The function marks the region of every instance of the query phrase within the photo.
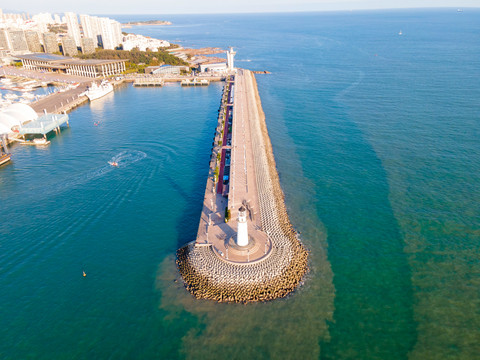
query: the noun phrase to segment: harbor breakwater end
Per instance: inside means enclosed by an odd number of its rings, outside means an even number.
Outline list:
[[[243,263],[241,256],[231,261],[217,248],[223,244],[217,231],[216,236],[208,237],[208,233],[215,234],[215,228],[226,225],[221,221],[210,223],[210,216],[206,225],[204,217],[209,204],[212,204],[211,213],[222,214],[222,209],[213,208],[213,202],[205,201],[196,242],[188,244],[178,250],[176,263],[187,290],[199,299],[206,299],[222,302],[230,302],[245,303],[271,300],[284,297],[293,292],[301,283],[308,269],[308,253],[298,237],[289,220],[284,201],[284,196],[280,183],[255,78],[251,71],[239,69],[234,81],[235,90],[233,107],[238,109],[233,111],[233,128],[240,127],[236,122],[241,118],[247,123],[240,125],[248,135],[236,139],[245,139],[249,144],[235,143],[235,129],[232,149],[242,149],[241,156],[247,148],[245,159],[251,158],[254,180],[248,179],[250,186],[255,188],[257,198],[251,203],[258,204],[258,232],[267,234],[269,247],[265,246],[265,255],[252,262],[244,254]],[[227,113],[224,107],[228,106],[228,95],[224,93],[219,118],[219,127],[225,131],[225,117],[220,115]],[[210,167],[210,175],[215,171],[217,154],[222,154],[222,145],[214,145]],[[206,200],[212,192],[211,184],[213,176],[209,176],[205,193]],[[229,189],[228,202],[239,195],[238,189]],[[202,226],[207,229],[206,241],[202,237]],[[237,158],[232,151],[232,163]],[[216,204],[224,204],[226,201],[217,201]],[[227,82],[225,89],[231,88]],[[229,241],[226,235],[225,242]]]

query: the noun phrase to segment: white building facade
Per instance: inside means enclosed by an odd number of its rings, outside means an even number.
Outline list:
[[[72,37],[77,47],[81,46],[81,36],[80,29],[77,16],[75,13],[70,12],[66,12],[65,14],[67,26],[68,28],[68,35]]]

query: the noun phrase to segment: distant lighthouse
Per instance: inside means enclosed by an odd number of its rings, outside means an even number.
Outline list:
[[[233,49],[232,46],[229,51],[226,52],[227,56],[227,66],[229,71],[233,71],[235,69],[234,66],[234,57],[236,53]]]
[[[247,246],[248,244],[248,234],[247,221],[246,210],[244,206],[241,206],[238,210],[238,218],[237,237],[236,242],[238,246]]]

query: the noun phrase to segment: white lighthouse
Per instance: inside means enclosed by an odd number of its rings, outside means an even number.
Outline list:
[[[234,66],[234,57],[236,53],[233,49],[232,46],[229,51],[226,52],[227,56],[227,67],[229,71],[233,71],[235,69]]]
[[[238,218],[237,237],[236,242],[238,246],[247,246],[248,244],[248,234],[247,221],[246,210],[244,206],[241,206],[238,210]]]

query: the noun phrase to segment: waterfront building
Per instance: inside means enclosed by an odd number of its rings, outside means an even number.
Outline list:
[[[44,52],[47,53],[55,53],[59,51],[59,48],[56,34],[54,33],[49,32],[43,34],[43,38]]]
[[[188,59],[188,56],[183,52],[172,50],[167,52],[171,53],[170,54],[175,56],[185,61],[189,60]]]
[[[27,52],[29,51],[24,31],[22,30],[15,30],[11,31],[8,31],[8,36],[10,45],[10,49],[15,52]]]
[[[92,38],[85,37],[81,39],[81,49],[83,54],[90,54],[95,52],[95,45],[96,43],[93,38]]]
[[[227,64],[225,63],[208,63],[206,64],[201,64],[200,67],[200,72],[212,72],[225,73],[227,70]]]
[[[21,59],[24,69],[64,73],[71,75],[75,75],[95,78],[98,77],[105,77],[114,75],[118,75],[125,71],[125,63],[127,60],[120,59],[114,60],[82,60],[58,55],[38,53],[33,54],[21,55],[17,56],[17,58]]]
[[[66,36],[62,38],[62,51],[64,56],[74,56],[78,55],[78,51],[77,46],[73,38],[69,36]]]
[[[137,47],[141,51],[146,51],[148,48],[152,51],[157,51],[161,48],[169,47],[171,45],[168,41],[156,39],[150,37],[146,37],[141,35],[131,34],[123,36],[122,46],[123,50],[129,51]]]
[[[74,13],[70,12],[66,12],[65,14],[67,26],[68,28],[68,35],[73,38],[74,41],[77,47],[81,46],[81,38],[80,29],[77,17],[78,16]]]
[[[37,31],[26,31],[25,33],[26,43],[27,41],[28,50],[31,52],[40,52],[43,50],[42,49],[38,33]]]
[[[20,103],[16,103],[9,106],[0,112],[0,134],[8,134],[12,133],[25,123],[32,121],[37,120],[38,116],[34,110],[28,105]]]
[[[186,66],[181,66],[163,65],[151,71],[152,74],[159,75],[179,75],[182,70],[184,71],[188,71],[190,67]]]

